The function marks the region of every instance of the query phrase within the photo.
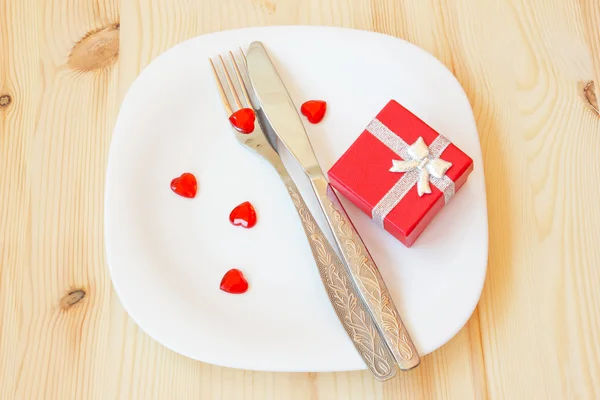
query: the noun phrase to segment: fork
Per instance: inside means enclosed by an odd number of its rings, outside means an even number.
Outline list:
[[[259,124],[255,124],[254,130],[250,133],[242,133],[232,126],[233,131],[239,143],[263,157],[272,165],[285,185],[288,193],[295,207],[327,294],[337,316],[349,337],[368,368],[377,379],[382,381],[392,378],[396,373],[394,358],[385,344],[360,296],[353,285],[346,269],[321,230],[305,203],[297,187],[288,172],[277,151],[276,142],[267,137]],[[240,50],[242,63],[238,63],[233,53],[229,51],[229,69],[221,54],[217,57],[223,79],[220,75],[213,59],[209,59],[219,94],[228,118],[236,111],[249,107],[255,114],[259,111],[249,94],[242,72],[247,76],[244,52]],[[229,70],[234,72],[239,88],[237,90]],[[236,110],[232,106],[228,98],[232,97]]]

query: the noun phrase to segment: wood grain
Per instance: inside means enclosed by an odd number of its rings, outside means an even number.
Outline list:
[[[600,145],[600,119],[584,101],[581,83],[600,80],[600,4],[595,0],[493,0],[482,2],[459,0],[394,1],[390,0],[326,0],[319,2],[281,0],[0,0],[0,275],[0,399],[185,399],[451,399],[600,399],[600,201],[600,163],[595,161]],[[457,77],[467,93],[476,118],[483,148],[491,233],[488,276],[480,304],[465,328],[443,348],[424,358],[420,367],[381,385],[366,372],[311,374],[262,373],[222,368],[193,361],[169,351],[145,335],[125,313],[111,287],[104,256],[102,203],[108,147],[120,100],[141,69],[168,48],[195,35],[231,28],[273,24],[317,24],[353,27],[395,35],[420,46],[440,59]]]

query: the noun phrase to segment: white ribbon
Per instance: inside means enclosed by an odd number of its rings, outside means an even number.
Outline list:
[[[405,161],[403,160],[392,160],[393,165],[389,171],[394,172],[404,173],[415,170],[419,170],[419,179],[417,183],[418,194],[420,197],[424,194],[431,194],[431,189],[429,183],[431,176],[442,179],[446,172],[453,164],[439,158],[431,158],[429,149],[422,137],[419,137],[417,141],[408,148],[410,159]]]
[[[375,118],[367,127],[367,131],[396,153],[403,160],[392,160],[393,165],[390,171],[404,173],[398,181],[372,210],[372,217],[379,225],[383,226],[385,218],[397,205],[410,189],[416,184],[419,196],[431,192],[430,183],[437,187],[444,195],[445,204],[451,199],[455,192],[455,186],[453,181],[447,177],[446,171],[453,165],[439,157],[451,142],[440,134],[428,147],[421,137],[413,144],[409,146],[405,141]]]

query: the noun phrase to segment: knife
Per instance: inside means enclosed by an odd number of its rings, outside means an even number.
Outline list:
[[[320,206],[325,215],[330,229],[352,281],[385,343],[401,370],[409,370],[420,364],[420,358],[412,340],[402,321],[381,275],[376,265],[334,191],[328,182],[317,160],[311,144],[297,109],[262,43],[257,41],[250,44],[246,56],[250,81],[265,118],[277,136],[300,165],[310,180]]]

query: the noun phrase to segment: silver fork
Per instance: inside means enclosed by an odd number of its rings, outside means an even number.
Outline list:
[[[289,174],[278,153],[261,128],[257,118],[253,132],[245,134],[232,127],[232,131],[241,144],[257,153],[268,161],[280,176],[297,211],[327,294],[338,317],[348,335],[369,369],[376,378],[383,381],[393,377],[396,373],[394,358],[385,344],[359,295],[354,287],[346,269],[321,230],[305,203],[298,189]],[[229,68],[221,55],[217,56],[220,67],[221,75],[212,59],[209,59],[223,106],[229,118],[237,110],[250,107],[256,114],[257,109],[253,103],[242,74],[242,69],[247,75],[243,51],[240,51],[242,63],[238,63],[231,50],[229,56]],[[237,109],[232,109],[225,87],[227,87]],[[234,72],[239,88],[237,89],[231,77],[229,70]],[[242,96],[237,93],[241,90]]]

